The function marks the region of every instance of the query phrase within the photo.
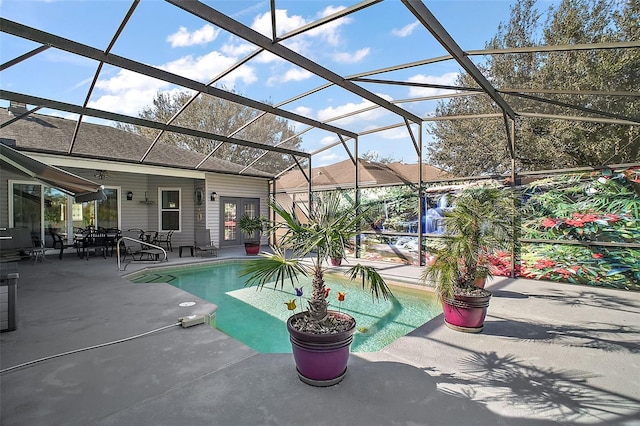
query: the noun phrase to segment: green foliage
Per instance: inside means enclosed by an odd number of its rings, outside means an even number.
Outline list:
[[[624,91],[634,93],[640,92],[640,49],[599,49],[566,51],[491,55],[481,67],[497,89],[506,88],[606,91]],[[510,21],[500,25],[495,36],[486,46],[490,50],[545,45],[568,45],[636,40],[640,39],[640,3],[636,1],[580,0],[563,0],[556,6],[551,6],[544,14],[538,11],[534,0],[520,0],[512,7]],[[630,163],[640,161],[640,126],[595,123],[583,121],[519,117],[516,124],[516,170],[558,169],[577,166]],[[502,117],[494,118],[435,121],[429,130],[435,141],[426,148],[431,163],[459,176],[470,176],[485,173],[502,173],[511,169],[511,154]],[[533,112],[551,115],[582,116],[599,116],[589,111],[604,111],[619,118],[640,116],[640,105],[634,96],[559,94],[533,94],[501,94],[516,112]],[[450,116],[495,113],[500,112],[488,97],[475,93],[440,102],[436,112],[440,116]],[[463,87],[474,87],[477,83],[468,75],[462,72],[456,84]]]
[[[369,212],[370,222],[369,227],[378,229],[383,225],[388,230],[405,231],[403,223],[411,220],[415,220],[418,216],[418,200],[417,189],[412,185],[397,186],[376,188],[368,188],[362,190],[362,204]]]
[[[248,277],[246,283],[249,286],[256,285],[261,287],[268,283],[273,283],[275,289],[279,285],[282,289],[286,280],[292,280],[292,285],[298,282],[298,276],[308,276],[308,270],[300,263],[300,259],[295,259],[287,258],[283,249],[279,247],[274,247],[272,254],[261,253],[258,259],[246,262],[239,275]]]
[[[534,279],[539,279],[577,284],[600,286],[640,291],[640,249],[601,247],[591,247],[567,245],[529,244],[523,244],[521,276]]]
[[[526,238],[559,239],[570,239],[591,241],[632,242],[640,240],[640,199],[638,182],[633,180],[640,180],[640,168],[635,168],[616,170],[605,169],[600,172],[553,177],[540,180],[531,185],[523,194],[526,199],[522,209],[522,236]]]
[[[252,237],[258,241],[262,232],[266,224],[266,218],[259,216],[252,216],[245,214],[238,220],[238,226],[240,230],[251,238]]]
[[[445,235],[436,246],[432,263],[425,268],[422,279],[434,282],[439,293],[451,297],[456,289],[473,287],[473,282],[479,275],[478,268],[483,275],[486,271],[488,256],[507,245],[512,235],[515,200],[508,189],[489,186],[463,188],[456,196],[452,209],[444,214]]]
[[[341,196],[337,193],[327,193],[315,196],[310,214],[297,216],[293,209],[287,209],[274,201],[270,202],[270,206],[278,218],[269,228],[278,238],[277,244],[272,248],[273,254],[264,253],[242,270],[241,275],[248,277],[246,283],[260,287],[273,282],[282,286],[285,280],[295,285],[299,275],[313,275],[312,292],[308,304],[309,317],[312,321],[321,322],[327,318],[327,303],[324,288],[324,273],[329,257],[344,257],[344,250],[368,220],[367,211],[362,212],[359,208],[341,208]],[[374,268],[357,264],[345,273],[353,278],[362,277],[364,287],[369,286],[372,296],[387,298],[391,293],[384,280]],[[309,259],[311,266],[300,261],[305,258]]]
[[[637,243],[640,239],[640,166],[617,170],[606,169],[597,172],[554,177],[540,180],[531,185],[523,194],[525,201],[522,210],[522,238],[549,240],[564,240],[582,242],[582,245],[536,244],[523,244],[521,275],[530,278],[640,290],[640,249],[628,247],[610,247],[606,245],[589,245],[590,242],[601,243]]]

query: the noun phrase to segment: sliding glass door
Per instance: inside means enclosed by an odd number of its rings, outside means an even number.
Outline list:
[[[63,240],[68,240],[68,235],[73,233],[74,228],[100,227],[109,228],[119,228],[119,188],[107,188],[103,190],[107,196],[107,200],[84,202],[86,203],[72,203],[72,198],[60,190],[37,183],[17,182],[10,182],[11,193],[10,226],[16,228],[28,228],[32,236],[44,239],[46,245],[51,245],[50,231],[62,236]]]

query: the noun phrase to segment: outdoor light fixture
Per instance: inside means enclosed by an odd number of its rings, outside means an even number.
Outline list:
[[[217,200],[216,199],[217,193],[214,191],[213,191],[210,196],[210,200],[213,201]]]
[[[128,191],[126,196],[129,201],[133,199],[133,193],[132,191]]]

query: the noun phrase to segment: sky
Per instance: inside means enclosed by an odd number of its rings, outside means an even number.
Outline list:
[[[286,41],[285,46],[344,76],[444,55],[445,51],[398,0],[387,0],[366,9]],[[162,0],[142,0],[110,52],[205,83],[256,48],[251,44]],[[4,18],[103,50],[108,46],[131,6],[131,2],[122,0],[0,0],[0,13]],[[0,72],[0,85],[2,89],[79,105],[84,103],[98,66],[97,62],[55,49],[50,49]],[[269,53],[262,53],[216,83],[244,96],[276,105],[324,84],[324,80]],[[498,24],[508,22],[512,1],[502,0],[487,1],[425,0],[425,4],[464,50],[483,49],[487,41],[497,33]],[[181,90],[168,83],[105,64],[100,73],[95,88],[88,101],[88,107],[134,116],[150,104],[158,92]],[[286,110],[322,121],[371,105],[370,101],[335,88],[329,88],[282,106]],[[278,34],[286,33],[356,3],[352,1],[296,0],[277,2],[276,26]],[[414,164],[418,158],[405,128],[395,129],[360,137],[359,154],[368,152]],[[219,0],[203,2],[267,36],[271,35],[270,1]],[[372,77],[452,85],[461,69],[455,61],[445,61]],[[378,109],[330,122],[336,126],[358,132],[399,123],[398,118]],[[445,93],[439,90],[404,86],[361,83],[370,91],[389,101]],[[5,63],[39,46],[39,44],[0,32],[0,63]],[[336,136],[321,130],[303,134],[303,150],[312,152],[337,141]],[[313,167],[334,163],[349,158],[343,148],[339,146],[313,156]],[[421,118],[433,114],[437,103],[432,101],[402,105]],[[71,118],[76,116],[60,111],[42,110],[41,112]],[[307,125],[292,123],[300,131]],[[540,8],[545,8],[551,3],[542,1]],[[7,107],[7,101],[0,101],[0,106]],[[430,143],[426,135],[423,143]]]

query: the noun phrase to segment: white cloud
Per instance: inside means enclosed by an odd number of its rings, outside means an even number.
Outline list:
[[[359,50],[354,53],[346,52],[342,52],[334,54],[333,58],[335,62],[342,63],[358,63],[369,54],[370,50],[369,48],[364,48]]]
[[[237,57],[244,56],[257,49],[255,45],[242,41],[235,43],[235,39],[234,42],[226,43],[220,48],[220,51],[225,54],[230,56]]]
[[[370,101],[363,99],[360,103],[348,103],[334,107],[332,106],[318,111],[318,119],[322,121],[330,120],[330,119],[364,109],[375,105]],[[379,108],[369,110],[334,121],[333,124],[339,125],[343,125],[359,121],[369,121],[378,119],[387,112],[385,109]]]
[[[151,104],[156,92],[156,91],[148,89],[146,90],[132,90],[116,95],[102,95],[97,101],[89,103],[89,107],[112,112],[133,116],[137,116],[138,112]]]
[[[286,9],[277,9],[275,15],[277,35],[281,35],[305,25],[307,22],[303,17],[296,15],[288,16]],[[271,12],[267,12],[257,16],[251,25],[251,28],[259,32],[268,38],[272,38]]]
[[[386,130],[381,132],[377,132],[376,135],[384,139],[396,140],[403,139],[408,139],[409,135],[408,131],[405,126],[401,126],[403,127],[392,129]]]
[[[352,22],[351,17],[344,17],[330,22],[308,32],[307,34],[312,37],[318,37],[330,45],[335,46],[339,44],[341,39],[340,36],[340,27],[348,24]],[[318,14],[320,19],[345,9],[345,7],[341,6],[336,7],[332,6],[328,6]]]
[[[111,78],[99,80],[96,84],[96,88],[104,93],[95,101],[90,106],[101,109],[131,115],[135,115],[145,107],[151,105],[157,92],[169,90],[185,90],[183,89],[173,89],[172,84],[126,70],[121,70]],[[214,76],[223,71],[236,62],[235,58],[225,56],[216,51],[199,57],[185,56],[160,66],[161,69],[198,81],[207,82]],[[239,68],[219,81],[228,86],[234,86],[239,79],[246,84],[254,83],[258,79],[252,67],[246,65]]]
[[[319,143],[321,144],[319,145],[325,146],[329,145],[338,141],[336,137],[332,136],[326,136],[321,139]]]
[[[369,101],[364,99],[359,103],[348,103],[335,107],[331,106],[318,111],[318,120],[324,121],[365,108],[374,104]]]
[[[192,32],[189,32],[186,27],[181,26],[177,32],[168,36],[166,41],[170,42],[172,47],[185,47],[195,45],[204,45],[215,40],[221,31],[220,29],[215,29],[211,24],[206,24],[201,28]]]
[[[292,68],[281,74],[275,75],[269,78],[266,85],[272,85],[278,83],[285,83],[291,81],[302,81],[312,77],[314,75],[306,70],[299,68]]]
[[[340,160],[342,159],[339,155],[332,153],[322,154],[324,155],[314,156],[312,162],[314,163],[312,163],[314,167],[320,167],[325,166],[339,161],[336,160]]]
[[[408,80],[409,82],[444,85],[454,85],[459,74],[456,72],[450,72],[439,76],[435,76],[419,74],[411,77]],[[409,96],[413,97],[426,96],[432,96],[448,92],[448,90],[428,87],[411,87],[409,90]]]
[[[308,107],[303,106],[299,106],[294,109],[294,112],[299,115],[308,116],[306,117],[311,117],[313,113],[313,109]]]
[[[399,29],[393,29],[392,32],[393,35],[404,38],[412,34],[415,28],[419,25],[419,21],[416,21],[403,27]]]
[[[96,88],[103,90],[109,93],[118,94],[122,94],[129,90],[136,90],[141,91],[152,90],[156,90],[169,85],[169,83],[127,70],[120,70],[115,76],[105,80],[99,80],[96,84]]]
[[[161,68],[173,73],[198,81],[205,82],[209,80],[214,76],[227,69],[238,61],[236,58],[226,56],[214,51],[194,59],[191,55],[185,56],[161,66]],[[254,83],[257,79],[254,68],[244,65],[225,77],[220,81],[227,84],[235,84],[235,81],[241,80],[246,84]]]

